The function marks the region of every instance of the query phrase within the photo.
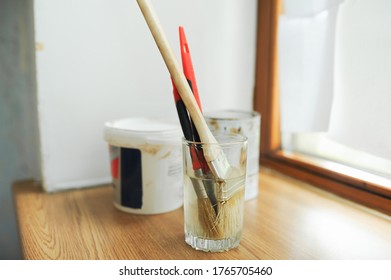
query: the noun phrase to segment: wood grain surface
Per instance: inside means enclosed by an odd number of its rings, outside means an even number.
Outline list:
[[[259,197],[245,202],[245,222],[243,238],[238,248],[222,253],[207,253],[194,250],[184,242],[183,208],[163,214],[155,215],[138,215],[121,212],[114,207],[112,201],[112,189],[109,185],[77,190],[73,190],[56,193],[45,193],[39,184],[29,181],[20,181],[15,183],[13,188],[23,257],[27,259],[112,260],[117,259],[167,260],[178,259],[187,260],[192,259],[229,260],[264,259],[391,259],[391,217],[370,210],[268,169],[260,168]]]

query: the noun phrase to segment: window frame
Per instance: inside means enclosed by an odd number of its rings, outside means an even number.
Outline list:
[[[277,65],[277,42],[278,16],[282,8],[281,0],[258,0],[258,12],[255,73],[254,104],[254,110],[260,112],[261,118],[260,161],[260,165],[271,168],[330,192],[370,208],[386,214],[391,215],[391,190],[387,189],[380,185],[362,178],[358,178],[355,174],[347,172],[342,173],[338,171],[338,168],[330,168],[328,162],[325,160],[318,159],[314,161],[298,153],[288,153],[281,148],[279,104]]]

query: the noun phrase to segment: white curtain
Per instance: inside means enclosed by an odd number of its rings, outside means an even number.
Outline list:
[[[284,12],[279,19],[279,31],[278,36],[281,106],[281,127],[284,132],[324,131],[328,129],[333,95],[334,80],[333,76],[334,62],[335,26],[339,4],[342,0],[285,0],[284,5]]]
[[[356,149],[391,160],[391,0],[304,1],[298,0],[286,0],[284,14],[280,16],[279,27],[279,56],[282,132],[307,132],[324,131],[329,138]]]
[[[335,89],[333,105],[330,118],[329,137],[341,143],[352,147],[391,160],[391,0],[350,0],[343,4],[339,14],[337,28],[335,70]]]

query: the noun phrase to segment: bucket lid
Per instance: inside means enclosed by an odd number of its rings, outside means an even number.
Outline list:
[[[132,140],[140,141],[141,140],[146,140],[147,142],[164,143],[181,141],[182,133],[179,124],[174,122],[154,118],[138,117],[136,118],[127,118],[106,122],[104,125],[104,138],[108,143],[119,146],[129,146]]]
[[[259,118],[260,114],[258,112],[254,111],[239,110],[233,109],[228,109],[224,110],[218,110],[204,113],[205,118],[220,120],[241,120],[246,119]]]

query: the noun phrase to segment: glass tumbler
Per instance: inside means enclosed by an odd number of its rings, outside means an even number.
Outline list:
[[[183,139],[182,144],[183,149],[184,191],[184,220],[185,242],[197,250],[216,252],[227,251],[238,246],[242,235],[244,215],[243,211],[245,196],[247,152],[247,137],[240,135],[216,135],[215,137],[218,143],[212,143],[194,142]]]

